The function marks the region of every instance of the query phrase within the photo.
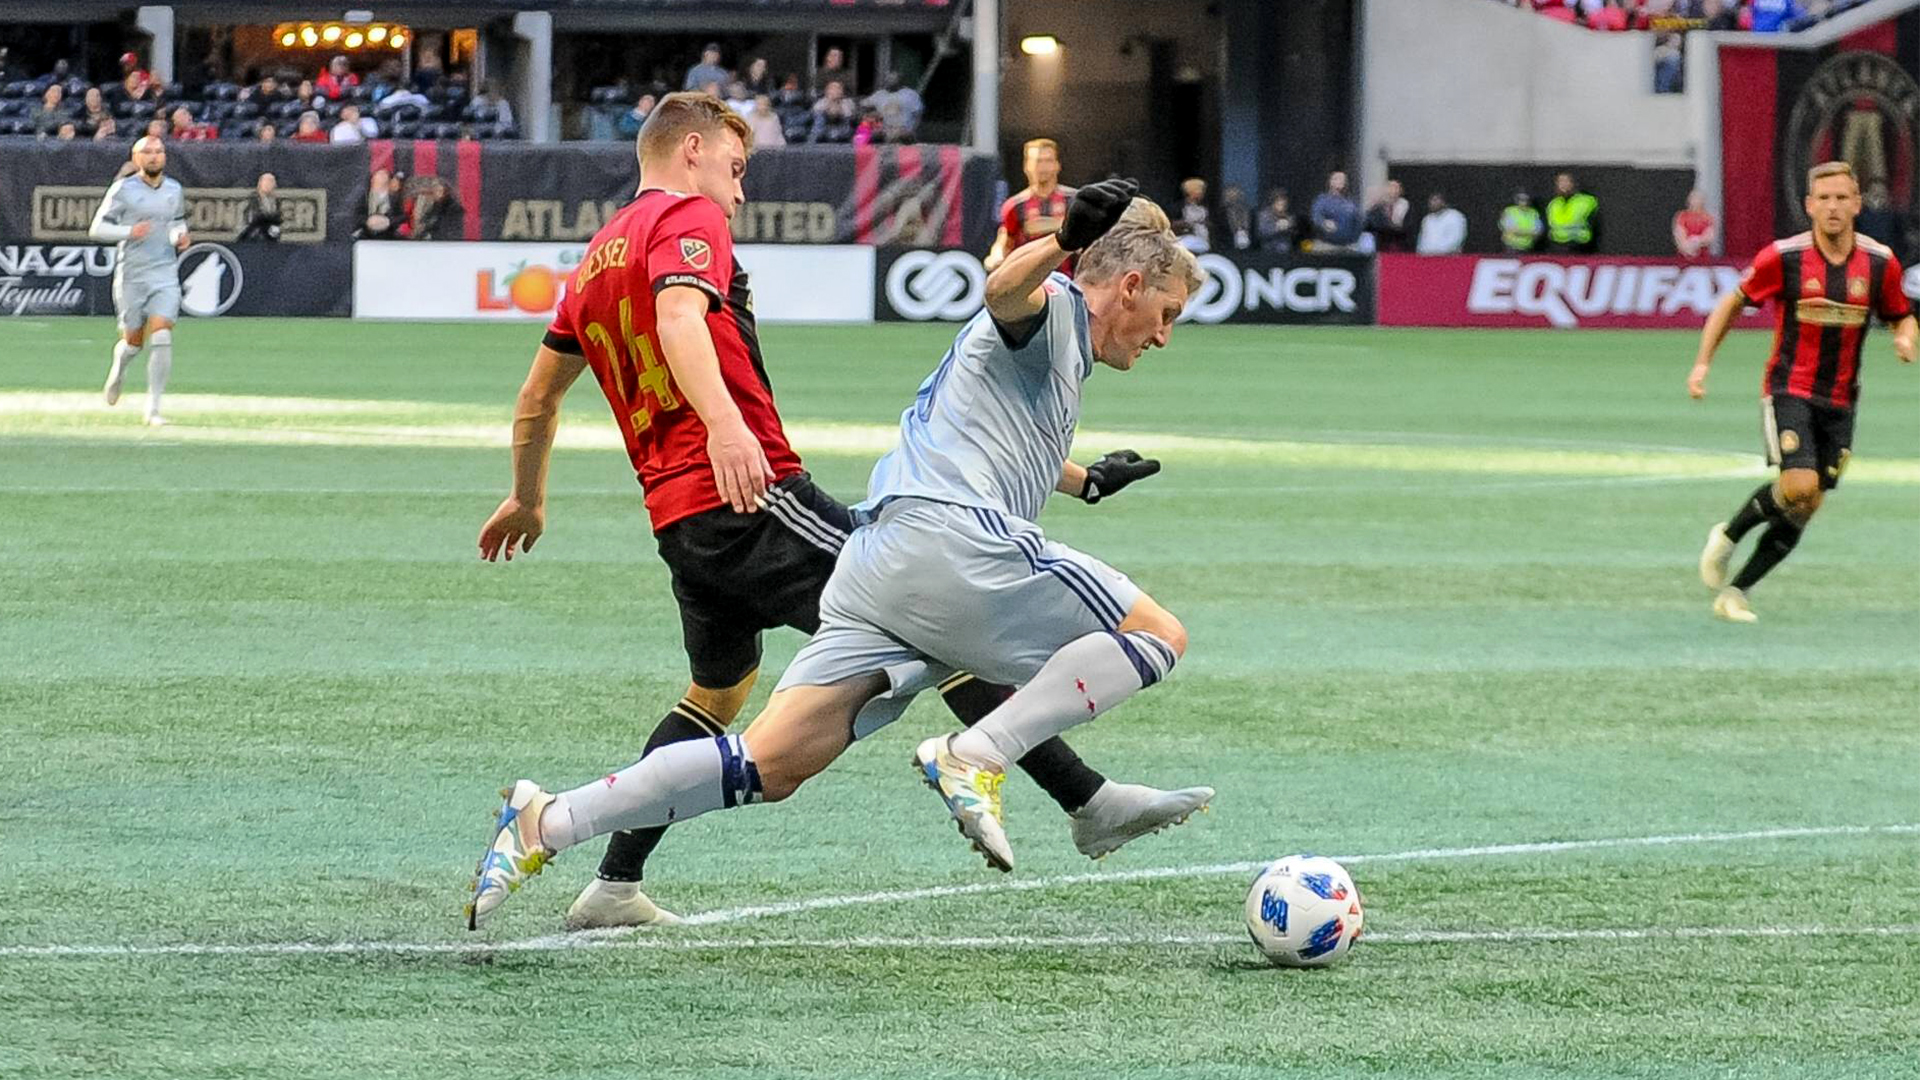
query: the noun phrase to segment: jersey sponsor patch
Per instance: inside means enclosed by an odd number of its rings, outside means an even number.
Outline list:
[[[711,265],[712,249],[707,241],[693,237],[680,238],[680,249],[684,263],[697,271],[705,271]]]

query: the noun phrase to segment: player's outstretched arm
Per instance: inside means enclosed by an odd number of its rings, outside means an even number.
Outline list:
[[[516,402],[512,444],[513,488],[483,527],[478,543],[481,558],[491,562],[502,556],[511,562],[516,549],[529,552],[544,530],[544,495],[548,469],[562,398],[586,367],[585,357],[565,354],[543,345],[538,349],[531,369]]]
[[[149,223],[144,222],[131,226],[119,224],[119,197],[123,181],[117,181],[108,191],[92,220],[89,230],[89,238],[98,242],[111,243],[132,239],[141,240],[152,227]]]
[[[717,353],[705,319],[711,302],[707,293],[693,286],[675,285],[663,289],[655,299],[658,332],[667,365],[675,381],[708,430],[708,453],[719,495],[738,513],[756,512],[758,499],[772,482],[772,471],[759,440],[745,422],[724,381]]]
[[[1011,240],[1008,230],[1003,225],[998,231],[995,239],[988,253],[983,261],[984,268],[990,272],[996,269],[1006,258]]]
[[[1046,310],[1046,296],[1041,286],[1066,255],[1055,236],[1048,236],[1024,244],[1005,257],[988,276],[986,287],[986,306],[991,315],[1002,327],[1013,328],[1029,322]]]
[[[1740,289],[1736,288],[1729,291],[1718,303],[1704,326],[1695,362],[1688,379],[1688,389],[1692,398],[1699,399],[1705,397],[1707,376],[1716,351],[1730,330],[1735,319],[1747,300]]]

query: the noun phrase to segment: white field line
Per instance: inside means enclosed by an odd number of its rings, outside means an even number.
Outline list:
[[[400,942],[270,943],[243,945],[186,944],[161,946],[37,946],[0,948],[0,956],[16,959],[117,959],[174,957],[223,957],[427,955],[475,956],[620,948],[672,952],[802,949],[811,951],[870,949],[1039,949],[1145,947],[1213,947],[1245,944],[1246,935],[1226,933],[1183,934],[1000,935],[945,937],[867,936],[836,938],[746,938],[621,937],[586,932],[514,941],[414,943]],[[1364,934],[1361,945],[1505,944],[1710,939],[1920,936],[1920,925],[1890,925],[1541,929],[1388,932]]]
[[[0,945],[0,958],[101,958],[261,956],[488,955],[506,952],[549,952],[621,946],[667,950],[803,948],[1036,948],[1219,945],[1242,940],[1234,934],[1009,936],[925,938],[885,937],[726,939],[679,937],[675,931],[642,932],[619,928],[496,942],[275,942],[244,944],[187,943],[166,945]],[[1081,874],[835,896],[701,913],[687,917],[683,926],[718,925],[824,909],[1089,884],[1250,873],[1267,864],[1259,861]],[[1917,834],[1920,823],[1871,826],[1826,826],[1408,850],[1397,852],[1337,856],[1344,863],[1426,862],[1482,857],[1853,835]],[[1489,931],[1420,931],[1368,934],[1368,943],[1411,944],[1471,942],[1536,942],[1670,938],[1781,937],[1851,935],[1920,936],[1920,926],[1897,926],[1542,929]]]

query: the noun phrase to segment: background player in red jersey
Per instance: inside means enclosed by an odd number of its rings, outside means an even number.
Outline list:
[[[1001,207],[1001,225],[993,245],[982,263],[991,272],[1013,250],[1027,243],[1056,233],[1063,224],[1068,204],[1077,189],[1061,186],[1058,182],[1061,167],[1056,142],[1041,137],[1023,144],[1023,169],[1029,185],[1008,199]],[[1059,267],[1063,273],[1071,273],[1071,257]]]
[[[810,634],[818,628],[820,595],[853,523],[847,508],[813,485],[787,441],[761,358],[746,271],[735,262],[728,220],[744,200],[741,181],[752,142],[746,123],[717,99],[691,91],[662,98],[639,135],[641,190],[594,238],[570,280],[517,402],[513,443],[513,491],[482,528],[478,548],[489,562],[531,548],[544,531],[544,486],[561,400],[580,375],[591,368],[612,409],[642,487],[661,556],[670,569],[692,675],[688,691],[653,731],[642,754],[679,740],[720,738],[746,701],[758,674],[763,630],[786,625]],[[1055,738],[1018,763],[1072,816],[1075,846],[1094,858],[1186,817],[1213,796],[1210,787],[1171,792],[1109,781]],[[572,928],[674,922],[638,888],[644,864],[664,829],[615,833],[596,877],[567,913]],[[1122,452],[1092,464],[1082,498],[1093,503],[1159,468]],[[940,688],[948,705],[965,724],[975,723],[1012,693],[959,675]],[[476,896],[470,927],[499,899]]]
[[[1694,399],[1703,398],[1712,358],[1742,306],[1775,303],[1777,332],[1763,382],[1763,425],[1769,462],[1780,469],[1778,480],[1759,487],[1730,521],[1713,526],[1700,559],[1701,580],[1717,591],[1713,609],[1718,617],[1738,622],[1755,622],[1745,593],[1793,550],[1826,492],[1837,485],[1849,459],[1864,339],[1873,314],[1892,324],[1894,349],[1901,362],[1913,362],[1920,329],[1902,287],[1902,269],[1889,248],[1853,230],[1862,199],[1850,164],[1832,161],[1811,169],[1805,207],[1814,229],[1774,243],[1757,255],[1737,288],[1724,297],[1707,321],[1688,385]],[[1743,569],[1729,581],[1729,562],[1739,540],[1763,522],[1769,525]]]

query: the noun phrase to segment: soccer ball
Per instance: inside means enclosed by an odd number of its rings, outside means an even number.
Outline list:
[[[1246,923],[1255,946],[1274,964],[1289,967],[1324,967],[1344,959],[1362,931],[1363,915],[1360,895],[1347,871],[1332,859],[1306,853],[1282,858],[1266,866],[1254,879],[1246,903]]]

